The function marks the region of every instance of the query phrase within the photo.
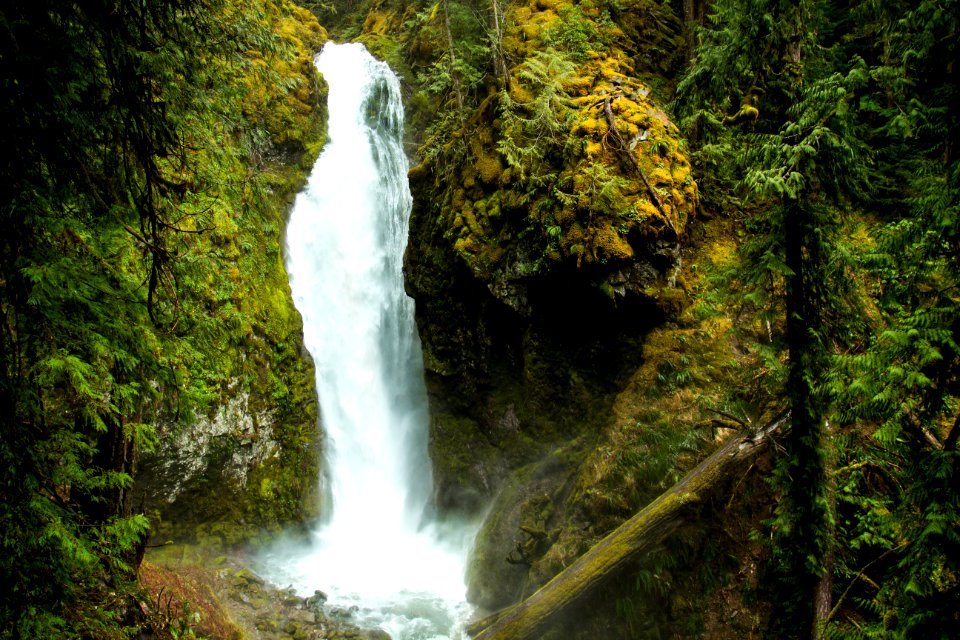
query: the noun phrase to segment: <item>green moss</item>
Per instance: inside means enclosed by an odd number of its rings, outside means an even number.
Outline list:
[[[485,495],[501,481],[504,487],[479,538],[473,573],[486,572],[477,589],[493,607],[548,580],[639,507],[713,444],[704,403],[720,402],[748,365],[731,354],[726,322],[702,308],[694,264],[707,262],[710,248],[683,254],[683,269],[678,269],[679,243],[689,243],[699,196],[681,136],[656,95],[666,85],[647,75],[651,65],[671,65],[683,51],[669,6],[647,0],[572,3],[567,0],[523,0],[507,5],[503,49],[509,63],[510,89],[492,73],[457,113],[452,95],[420,96],[417,109],[430,109],[444,124],[431,129],[418,153],[425,161],[410,172],[415,202],[407,267],[408,288],[417,300],[418,318],[435,406],[432,451],[442,496]],[[571,473],[538,494],[533,463],[564,439],[578,443],[568,449]],[[634,593],[632,572],[609,598],[590,602],[609,626],[598,632],[591,619],[574,637],[629,637],[612,609],[619,593]],[[425,21],[410,41],[416,64],[435,63],[447,50],[442,30]],[[676,324],[648,333],[641,363],[637,348],[650,326],[666,318]],[[519,546],[526,558],[523,569],[504,561]],[[678,601],[675,608],[691,619],[690,606]],[[666,568],[658,580],[670,584]],[[510,572],[499,584],[497,571]]]
[[[634,70],[630,48],[638,46],[600,4],[575,5],[559,2],[507,5],[503,45],[513,63],[509,92],[490,92],[461,120],[468,124],[459,142],[457,133],[429,140],[421,155],[438,160],[416,169],[434,177],[434,187],[425,197],[441,204],[439,224],[445,227],[452,248],[475,275],[492,284],[501,269],[519,256],[537,252],[548,269],[573,267],[589,272],[599,286],[636,260],[645,258],[658,243],[682,240],[698,204],[697,187],[678,132]],[[626,290],[607,282],[613,301]],[[444,53],[443,39],[433,42],[433,56]],[[465,145],[465,153],[450,154],[457,144]],[[630,148],[620,148],[616,132]],[[608,118],[604,102],[609,101],[612,118]]]
[[[317,511],[317,488],[302,478],[317,477],[319,439],[312,364],[304,358],[300,318],[293,305],[281,251],[286,212],[294,193],[302,184],[323,142],[326,115],[319,109],[326,91],[311,62],[327,35],[310,13],[287,2],[278,2],[260,14],[283,45],[274,50],[249,52],[250,66],[235,79],[246,95],[235,117],[247,127],[218,139],[224,156],[211,157],[206,169],[218,173],[217,184],[239,185],[219,192],[211,209],[212,232],[196,236],[199,251],[219,260],[218,274],[197,285],[206,316],[211,319],[207,360],[196,362],[195,374],[208,391],[214,407],[204,419],[213,419],[222,407],[236,403],[253,420],[248,431],[223,433],[212,438],[199,474],[191,479],[168,477],[145,460],[145,492],[156,496],[155,531],[165,537],[204,539],[207,543],[229,544],[255,536],[263,529],[312,519]],[[251,458],[251,467],[239,476],[225,473],[236,453],[244,451],[258,446],[269,454],[262,458]],[[182,493],[172,505],[165,502],[164,490],[185,482]],[[158,456],[164,455],[162,441]]]

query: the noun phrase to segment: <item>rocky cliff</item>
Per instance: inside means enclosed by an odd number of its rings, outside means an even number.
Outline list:
[[[224,185],[212,204],[214,227],[201,237],[202,250],[221,265],[221,271],[202,284],[204,314],[211,319],[212,334],[196,363],[196,375],[206,390],[205,409],[183,413],[178,410],[175,393],[167,396],[166,420],[159,426],[157,446],[142,462],[134,495],[152,517],[154,538],[232,544],[284,526],[308,522],[318,516],[319,500],[317,479],[321,443],[311,361],[303,346],[301,319],[293,305],[283,261],[282,245],[287,212],[322,145],[325,131],[325,88],[314,67],[312,58],[328,38],[311,12],[284,1],[267,0],[245,8],[248,19],[258,19],[271,37],[247,52],[245,66],[231,71],[234,85],[218,88],[230,101],[241,129],[229,131],[220,139],[224,158],[210,158],[208,170],[224,172],[217,179]]]
[[[341,13],[347,31],[398,68],[408,80],[408,120],[416,164],[409,174],[415,201],[405,265],[408,293],[415,298],[431,404],[431,451],[439,510],[485,517],[468,570],[469,599],[483,609],[496,610],[529,595],[677,479],[714,447],[723,430],[707,408],[725,404],[750,363],[730,339],[731,320],[706,297],[703,276],[730,262],[735,240],[722,220],[698,220],[699,194],[681,135],[668,113],[671,77],[683,56],[682,26],[670,5],[640,0],[624,3],[541,0],[480,4],[445,1],[432,5],[386,0]],[[725,520],[754,517],[748,490],[738,497],[657,551],[592,600],[575,624],[561,625],[561,637],[617,637],[700,632],[709,625],[723,637],[746,633],[754,621],[717,626],[715,611],[737,608],[745,577],[731,590],[716,589],[732,565],[709,559],[749,551],[719,534]],[[696,569],[701,562],[712,562],[709,572]]]
[[[717,432],[705,407],[722,402],[743,365],[728,339],[730,322],[699,298],[704,270],[727,262],[733,245],[721,222],[697,222],[699,195],[682,137],[667,112],[670,71],[681,51],[680,23],[668,5],[649,2],[571,4],[556,0],[533,0],[474,7],[474,18],[464,16],[455,2],[424,6],[382,1],[368,10],[361,37],[406,71],[412,85],[410,105],[419,161],[409,174],[415,201],[405,268],[408,292],[416,300],[431,402],[431,449],[439,508],[486,516],[476,544],[468,577],[470,601],[490,610],[509,605],[535,590],[670,484],[712,447]],[[622,634],[632,624],[653,632],[704,625],[705,595],[689,563],[716,550],[703,541],[710,531],[692,526],[685,550],[660,554],[592,604],[598,609],[578,624],[578,634]]]

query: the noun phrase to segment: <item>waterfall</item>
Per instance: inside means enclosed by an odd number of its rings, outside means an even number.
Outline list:
[[[323,490],[329,508],[309,547],[272,552],[266,571],[277,583],[292,585],[307,596],[318,589],[328,594],[331,604],[355,608],[358,623],[381,626],[396,640],[459,637],[457,625],[465,610],[464,549],[445,543],[426,516],[432,482],[427,451],[428,414],[420,345],[413,318],[413,302],[404,292],[402,266],[412,202],[407,180],[408,163],[402,147],[403,111],[398,80],[386,64],[373,59],[361,44],[327,44],[315,62],[329,85],[329,140],[310,176],[306,190],[297,197],[287,229],[287,267],[295,304],[303,317],[305,345],[314,359],[322,425],[326,434]]]

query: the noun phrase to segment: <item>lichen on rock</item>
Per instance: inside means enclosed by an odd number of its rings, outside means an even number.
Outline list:
[[[198,416],[192,423],[181,427],[170,424],[162,425],[157,436],[168,444],[161,447],[154,464],[159,466],[162,476],[172,479],[172,484],[166,485],[160,499],[172,504],[187,486],[209,473],[208,469],[215,450],[225,446],[231,452],[225,464],[217,472],[236,487],[245,487],[250,470],[262,463],[265,459],[278,453],[279,444],[273,438],[273,425],[276,419],[270,411],[252,412],[249,406],[249,391],[241,391],[237,396],[230,398],[210,416]]]

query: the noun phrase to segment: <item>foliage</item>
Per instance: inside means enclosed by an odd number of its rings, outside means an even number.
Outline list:
[[[525,61],[516,74],[514,95],[522,91],[522,97],[531,96],[531,100],[517,101],[505,90],[500,94],[501,136],[498,142],[498,150],[513,171],[514,180],[529,187],[543,187],[556,181],[556,155],[562,151],[572,114],[570,110],[571,104],[564,85],[574,76],[575,64],[561,53],[540,51]]]
[[[867,477],[859,487],[868,504],[854,511],[852,522],[859,524],[857,541],[867,536],[871,543],[866,549],[856,547],[845,559],[854,575],[847,588],[859,596],[858,608],[871,614],[861,629],[891,637],[945,637],[956,619],[960,586],[956,558],[960,532],[960,511],[955,490],[958,472],[957,447],[958,388],[956,218],[958,210],[957,161],[953,150],[958,133],[956,118],[946,106],[958,96],[943,62],[956,53],[955,35],[957,27],[956,9],[922,2],[899,13],[879,13],[874,21],[889,33],[883,47],[875,56],[881,66],[874,74],[885,99],[869,102],[877,124],[874,135],[888,145],[891,153],[881,158],[881,169],[902,181],[899,193],[881,192],[883,205],[896,202],[886,222],[875,231],[875,241],[864,255],[863,270],[871,276],[877,316],[866,350],[836,360],[837,376],[848,381],[843,400],[849,416],[876,426],[870,444],[863,447],[863,464],[892,470],[882,483]],[[842,637],[852,626],[838,614],[831,631]],[[881,586],[875,590],[864,590],[865,575]]]
[[[230,218],[262,203],[270,177],[251,174],[263,157],[281,148],[302,154],[308,139],[282,107],[298,108],[301,128],[316,99],[303,66],[283,67],[290,59],[290,40],[279,17],[259,23],[230,3],[174,1],[130,4],[105,0],[81,5],[46,2],[15,2],[3,8],[0,53],[6,70],[1,108],[5,123],[0,213],[5,231],[0,251],[2,458],[0,513],[3,551],[0,570],[10,589],[0,608],[0,629],[17,637],[111,637],[132,620],[119,618],[116,594],[127,590],[149,529],[147,518],[133,513],[132,481],[141,455],[155,448],[157,423],[184,419],[219,395],[221,383],[233,365],[230,353],[244,338],[245,318],[234,278],[215,279],[216,274],[233,272],[239,256],[228,251],[238,223]],[[257,59],[277,61],[266,73],[244,85]],[[282,115],[276,122],[258,119],[261,99]],[[259,87],[267,87],[271,97],[255,96]],[[278,11],[258,4],[262,16]]]
[[[804,594],[780,595],[786,602],[812,602],[813,585],[825,572],[844,587],[833,590],[834,603],[822,632],[837,638],[850,631],[910,638],[954,625],[957,569],[947,560],[956,544],[958,515],[955,498],[942,492],[943,483],[955,480],[954,444],[950,443],[957,410],[955,296],[956,261],[948,257],[952,231],[944,233],[956,211],[951,142],[956,136],[955,118],[942,108],[956,91],[945,78],[942,60],[954,55],[955,12],[928,2],[910,6],[853,3],[851,20],[828,3],[717,2],[694,64],[679,86],[678,108],[699,143],[696,158],[706,174],[704,181],[726,192],[712,201],[736,217],[746,210],[743,265],[728,283],[766,322],[774,352],[789,354],[783,392],[792,400],[794,424],[778,474],[788,502],[771,524],[785,539],[774,555],[773,570],[782,572],[781,586],[805,584]],[[814,622],[812,610],[789,612],[776,633],[791,635]],[[816,424],[833,423],[834,438]],[[737,158],[732,167],[718,162],[723,156]]]
[[[604,52],[609,46],[608,34],[614,26],[608,13],[604,12],[594,21],[587,17],[580,6],[560,7],[558,13],[559,19],[545,29],[543,35],[543,43],[553,49],[566,52],[569,57],[575,62],[584,62],[590,57],[589,52],[593,51]]]
[[[773,541],[767,568],[777,579],[760,596],[786,602],[769,628],[783,637],[821,633],[830,637],[923,637],[956,626],[957,568],[956,440],[958,436],[957,241],[956,2],[936,2],[716,0],[700,33],[696,59],[681,80],[672,109],[690,137],[698,189],[669,116],[652,102],[644,73],[675,68],[682,46],[678,21],[666,3],[536,1],[507,4],[501,32],[490,28],[490,7],[450,2],[478,16],[456,34],[478,46],[461,52],[477,75],[454,64],[461,49],[448,45],[439,4],[418,12],[406,50],[419,71],[418,109],[438,113],[418,153],[425,162],[413,172],[431,232],[452,246],[457,258],[503,302],[527,312],[513,285],[560,273],[562,278],[590,277],[615,303],[629,300],[631,283],[610,276],[661,242],[683,237],[697,199],[712,219],[695,231],[728,224],[739,245],[736,265],[706,266],[709,277],[676,297],[693,296],[699,321],[730,322],[730,333],[686,324],[648,336],[647,387],[689,411],[714,374],[728,387],[701,400],[745,428],[791,404],[794,430],[781,441],[774,485],[777,511],[755,538]],[[675,426],[706,418],[684,415],[658,431],[618,404],[615,424],[585,465],[567,522],[574,524],[545,555],[538,575],[547,576],[582,550],[589,522],[598,536],[635,508],[666,469],[691,462],[685,444],[704,435]],[[669,563],[656,558],[638,593],[667,601],[667,591],[655,577]],[[815,623],[813,591],[833,579],[831,611]],[[612,135],[614,127],[622,133],[640,170],[650,178],[652,197]],[[719,354],[735,353],[742,376],[733,375]],[[669,77],[652,83],[653,93],[672,84]],[[689,286],[691,270],[685,263],[678,279]],[[507,74],[495,68],[498,54],[506,61]],[[468,85],[457,105],[456,82]],[[620,604],[626,618],[634,601]]]

